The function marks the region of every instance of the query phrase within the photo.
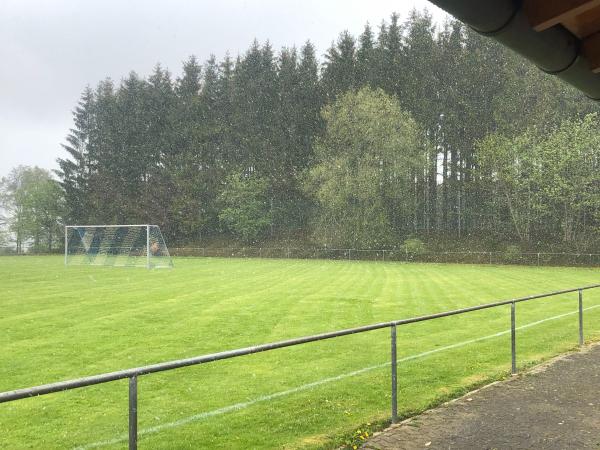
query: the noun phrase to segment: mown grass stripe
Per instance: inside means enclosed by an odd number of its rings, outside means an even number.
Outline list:
[[[390,360],[388,362],[367,367],[335,376],[322,379],[290,389],[258,397],[254,399],[186,417],[175,421],[141,429],[138,434],[142,436],[157,433],[161,431],[186,425],[190,423],[233,412],[248,408],[257,404],[273,400],[291,395],[330,383],[361,375],[368,372],[390,366]],[[508,329],[496,333],[449,345],[397,359],[398,364],[426,357],[431,355],[509,334],[512,330]],[[128,441],[128,435],[124,434],[108,440],[100,441],[77,447],[74,450],[87,450],[121,443]],[[543,319],[516,327],[516,330],[521,330],[578,313],[578,310]],[[599,308],[600,304],[584,308],[584,311]]]

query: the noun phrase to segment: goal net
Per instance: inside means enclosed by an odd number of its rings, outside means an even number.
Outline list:
[[[85,226],[73,225],[65,227],[65,265],[98,265],[158,268],[171,268],[173,264],[167,247],[159,227],[155,225],[103,225]]]

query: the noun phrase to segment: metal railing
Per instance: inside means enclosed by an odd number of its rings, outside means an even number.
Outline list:
[[[583,322],[583,291],[600,287],[600,283],[586,286],[517,298],[427,315],[373,324],[259,345],[155,364],[49,384],[3,392],[0,393],[0,403],[8,402],[63,391],[125,379],[129,379],[129,429],[128,438],[130,450],[137,449],[138,432],[137,427],[138,397],[137,390],[138,376],[217,361],[319,341],[386,328],[390,328],[391,358],[391,420],[393,424],[398,421],[397,403],[397,374],[396,327],[409,324],[473,312],[502,306],[510,305],[511,317],[511,374],[517,374],[516,351],[516,304],[522,302],[576,292],[578,293],[578,304],[579,346],[584,345]]]
[[[448,263],[501,264],[514,264],[538,266],[564,265],[569,266],[600,266],[600,253],[580,252],[521,252],[517,254],[511,254],[499,251],[428,251],[417,253],[404,249],[369,249],[310,247],[173,247],[169,249],[171,256],[222,257],[246,258],[311,259],[356,260],[380,261],[419,262]]]

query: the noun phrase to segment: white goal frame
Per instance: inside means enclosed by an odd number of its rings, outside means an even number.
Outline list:
[[[151,228],[156,228],[164,244],[164,238],[162,237],[162,233],[157,225],[149,224],[117,224],[115,225],[65,225],[64,230],[64,262],[65,266],[69,265],[69,229],[90,229],[113,228],[136,228],[145,229],[146,237],[145,241],[146,241],[145,249],[146,255],[146,263],[145,267],[148,269],[152,268],[151,259],[152,255],[150,242]],[[165,243],[166,256],[169,258],[169,267],[173,267],[170,255]]]

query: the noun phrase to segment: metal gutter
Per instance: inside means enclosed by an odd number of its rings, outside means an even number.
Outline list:
[[[592,72],[587,61],[581,54],[581,41],[565,28],[559,25],[540,32],[535,31],[530,25],[522,6],[522,1],[514,0],[429,0],[434,4],[451,14],[479,33],[494,39],[530,60],[545,72],[554,75],[573,86],[592,99],[600,101],[600,75]]]

